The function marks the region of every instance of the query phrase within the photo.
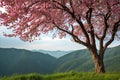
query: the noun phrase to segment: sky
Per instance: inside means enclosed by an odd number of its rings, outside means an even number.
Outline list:
[[[57,38],[53,39],[52,38],[51,36],[45,35],[42,37],[41,36],[41,40],[36,40],[30,43],[31,42],[26,42],[22,41],[18,38],[11,37],[7,37],[3,36],[3,32],[9,33],[10,31],[11,30],[7,30],[4,26],[0,26],[0,47],[3,48],[16,48],[21,49],[36,50],[48,50],[53,51],[60,50],[64,51],[75,50],[84,49],[85,47],[74,42],[73,42],[69,39],[65,38],[61,39]]]
[[[4,27],[6,26],[0,26],[0,48],[16,48],[20,49],[35,50],[47,50],[54,51],[59,50],[63,51],[76,50],[84,49],[87,48],[81,45],[71,41],[71,40],[67,38],[59,39],[60,38],[51,39],[53,38],[47,35],[42,36],[41,39],[42,40],[36,40],[30,43],[31,42],[24,42],[22,41],[18,38],[11,37],[7,37],[3,36],[3,32],[9,33],[11,31],[9,30],[8,30]],[[110,45],[110,47],[114,47],[115,46],[120,45],[119,41],[114,41],[113,44]]]
[[[3,32],[9,33],[11,31],[9,30],[8,30],[4,27],[6,26],[0,26],[0,48],[16,48],[21,49],[36,50],[48,50],[53,51],[60,50],[64,51],[75,50],[83,49],[87,48],[83,46],[74,42],[73,42],[68,38],[59,39],[59,38],[52,39],[51,36],[47,35],[42,36],[41,39],[42,40],[36,40],[30,43],[31,42],[24,42],[19,39],[20,38],[15,38],[7,37],[3,36]],[[120,42],[119,41],[115,41],[108,47],[113,47],[119,45],[120,45]],[[1,11],[4,12],[5,12],[4,8],[0,8]]]

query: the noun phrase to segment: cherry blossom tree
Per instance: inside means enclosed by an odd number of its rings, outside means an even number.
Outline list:
[[[1,25],[5,25],[7,28],[12,30],[12,34],[3,34],[6,36],[13,37],[18,36],[21,40],[26,41],[30,41],[30,42],[34,40],[42,34],[46,34],[50,32],[52,32],[53,36],[51,37],[55,38],[57,35],[61,38],[63,38],[70,35],[70,39],[74,40],[75,43],[81,44],[87,47],[93,60],[95,68],[95,72],[98,73],[105,73],[104,63],[103,61],[106,48],[116,39],[120,39],[120,0],[0,0],[0,7],[6,10],[5,11],[5,12],[0,11],[0,23]],[[97,49],[97,45],[96,41],[99,41],[99,49]]]

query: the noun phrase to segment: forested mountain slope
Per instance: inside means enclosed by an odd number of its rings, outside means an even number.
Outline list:
[[[55,58],[47,54],[42,53],[38,52],[34,52],[22,49],[6,48],[0,48],[0,76],[9,75],[15,74],[15,73],[19,74],[26,73],[36,73],[47,74],[56,72],[60,72],[73,71],[86,72],[90,71],[94,71],[94,69],[93,62],[87,49],[80,50],[74,51],[65,55],[64,56],[59,58]],[[104,60],[107,73],[108,72],[120,72],[120,46],[118,46],[116,47],[107,49],[106,52]]]

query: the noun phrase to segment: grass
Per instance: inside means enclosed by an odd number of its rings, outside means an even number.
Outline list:
[[[72,72],[63,73],[59,73],[47,75],[42,75],[34,73],[29,74],[15,75],[8,77],[1,77],[0,80],[120,80],[120,73],[110,73],[102,74],[88,73],[82,73],[74,72],[70,71]]]

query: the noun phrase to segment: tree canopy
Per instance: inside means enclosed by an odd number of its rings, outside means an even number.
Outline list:
[[[46,34],[50,32],[53,32],[53,37],[54,39],[57,35],[61,38],[65,37],[69,34],[73,40],[77,43],[81,44],[87,47],[89,50],[95,65],[95,69],[97,73],[101,72],[105,72],[104,67],[103,61],[104,53],[105,49],[114,41],[114,39],[120,38],[120,0],[0,0],[0,7],[4,9],[6,11],[0,11],[0,23],[1,25],[5,25],[8,29],[12,29],[12,33],[10,34],[3,34],[10,37],[17,36],[22,40],[25,41],[33,41],[34,39],[42,34]],[[96,40],[100,41],[99,42],[99,51],[97,51],[96,44]]]
[[[56,35],[59,35],[60,38],[65,37],[67,34],[72,35],[73,39],[77,42],[82,42],[80,43],[88,42],[90,43],[93,36],[88,35],[90,34],[95,35],[95,37],[99,39],[102,38],[112,38],[113,35],[120,37],[118,34],[113,34],[113,33],[118,31],[120,28],[118,28],[120,24],[120,1],[118,0],[0,0],[0,6],[5,9],[6,12],[2,13],[1,11],[0,16],[0,23],[4,25],[8,28],[13,30],[13,34],[9,34],[8,36],[17,36],[24,41],[30,41],[34,39],[36,37],[40,36],[40,34],[44,34],[49,32],[55,30],[55,33],[53,33],[53,37],[56,37]]]

